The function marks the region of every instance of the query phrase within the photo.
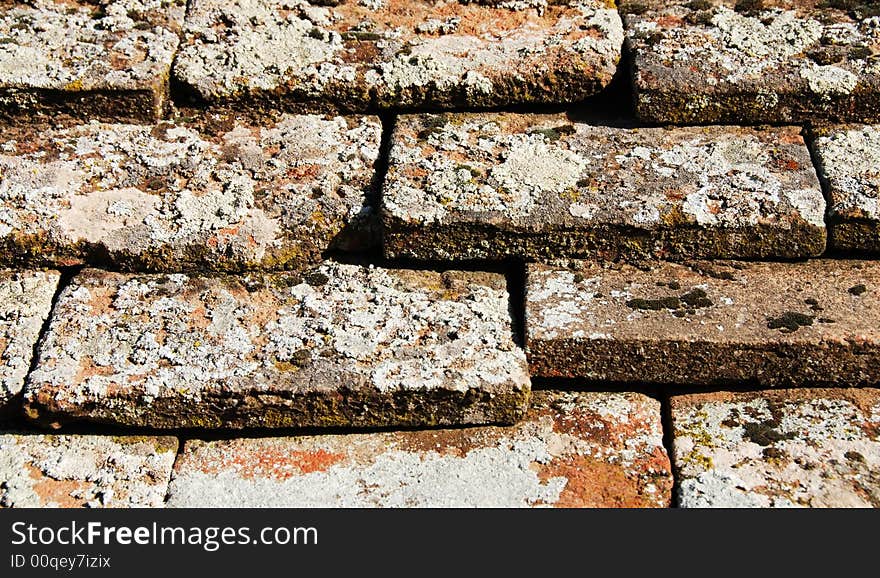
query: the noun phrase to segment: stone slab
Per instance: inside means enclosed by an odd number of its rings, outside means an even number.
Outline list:
[[[671,401],[674,465],[678,482],[678,505],[682,507],[720,507],[733,508],[756,507],[880,507],[880,389],[831,390],[804,389],[676,396]]]
[[[876,3],[870,1],[784,0],[674,0],[662,2],[634,0],[622,4],[632,58],[637,115],[644,121],[662,123],[782,123],[811,122],[820,119],[849,122],[880,122],[880,28]]]
[[[17,409],[14,404],[22,390],[26,376],[30,368],[36,343],[43,325],[50,312],[60,276],[57,271],[20,271],[0,270],[0,414]]]
[[[817,160],[817,169],[827,188],[829,198],[828,219],[830,245],[838,250],[876,254],[880,252],[880,178],[880,125],[850,125],[814,129],[815,137],[813,144]]]
[[[658,257],[673,260],[696,258],[794,258],[820,255],[825,249],[824,197],[799,128],[787,127],[759,129],[736,127],[647,128],[631,129],[589,125],[564,114],[490,114],[411,115],[399,117],[391,139],[390,164],[383,191],[383,245],[386,256],[428,259],[500,259],[511,257],[542,259],[565,257],[635,260]]]
[[[173,437],[137,436],[55,435],[20,434],[4,432],[0,434],[0,507],[58,508],[87,507],[129,508],[136,507],[163,507],[169,479],[178,448],[178,440]]]
[[[198,104],[227,109],[314,111],[340,110],[360,112],[367,110],[420,107],[435,108],[500,106],[521,103],[575,102],[597,92],[609,83],[615,71],[624,38],[618,12],[601,0],[548,1],[386,0],[358,0],[309,3],[304,0],[194,0],[188,12],[185,39],[173,70],[176,79]]]
[[[169,490],[169,507],[520,507],[531,506],[580,507],[664,507],[670,504],[672,480],[668,458],[664,449],[659,402],[638,393],[568,393],[540,391],[533,394],[533,405],[524,421],[513,427],[486,427],[450,430],[430,430],[306,437],[188,441],[177,464]]]
[[[0,119],[8,121],[24,118],[40,118],[53,122],[69,116],[77,120],[148,121],[160,118],[167,105],[171,64],[180,40],[186,6],[186,0],[111,0],[100,2],[84,0],[33,0],[29,2],[4,2],[0,9]]]
[[[381,123],[377,117],[326,117],[314,115],[283,115],[254,124],[228,115],[207,114],[148,125],[90,123],[56,130],[34,126],[0,128],[0,262],[51,266],[83,264],[138,271],[297,269],[319,261],[326,250],[368,249],[375,241],[377,227],[372,206],[374,168],[381,142]]]
[[[527,405],[530,385],[524,352],[515,345],[504,276],[492,273],[408,271],[327,262],[302,274],[255,274],[236,277],[191,277],[184,275],[132,275],[88,270],[75,277],[60,296],[26,388],[25,401],[27,414],[44,422],[78,419],[157,428],[191,427],[206,428],[359,426],[368,427],[497,423],[510,423],[522,417]]]
[[[587,262],[573,263],[571,269],[532,264],[528,270],[526,316],[527,348],[532,376],[581,377],[599,381],[705,385],[758,384],[769,386],[859,386],[880,384],[880,263],[870,261],[818,260],[799,263],[696,262],[689,265],[662,263],[644,271],[627,265],[610,268]]]

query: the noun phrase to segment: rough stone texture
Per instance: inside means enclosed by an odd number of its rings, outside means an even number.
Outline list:
[[[527,1],[409,0],[351,0],[344,2],[309,2],[302,0],[193,0],[188,14],[185,40],[175,64],[174,75],[199,103],[222,108],[249,108],[255,111],[281,108],[299,111],[338,109],[357,111],[399,107],[497,106],[516,103],[574,102],[601,90],[613,76],[623,40],[622,24],[614,6],[600,0]]]
[[[185,0],[32,0],[28,2],[4,1],[0,6],[0,120],[40,117],[56,122],[60,115],[82,119],[98,119],[114,121],[149,120],[160,118],[165,109],[172,60],[178,46],[186,5]]]
[[[804,257],[819,255],[825,250],[824,199],[806,146],[796,127],[757,129],[726,127],[624,129],[573,122],[565,115],[481,114],[412,115],[399,118],[392,139],[390,165],[383,193],[383,244],[386,256],[434,259],[497,259],[512,256],[535,258],[573,257],[641,259]]]
[[[742,393],[719,393],[673,397],[671,403],[673,435],[673,460],[679,482],[678,503],[683,507],[880,507],[880,389],[836,390],[806,389],[802,390]]]
[[[93,123],[62,129],[8,127],[0,131],[0,241],[4,249],[0,261],[13,264],[66,265],[84,263],[131,270],[165,271],[194,270],[240,270],[250,268],[298,268],[318,261],[326,249],[363,249],[372,245],[377,228],[371,203],[375,163],[381,141],[381,123],[377,117],[282,116],[253,125],[230,116],[204,115],[151,125]]]
[[[431,507],[664,507],[670,503],[672,480],[668,458],[663,446],[659,402],[639,394],[535,392],[529,416],[516,426],[292,438],[241,439],[222,441],[187,441],[169,488],[169,506],[188,507]]]
[[[647,271],[624,265],[608,269],[588,262],[574,263],[570,269],[533,265],[528,269],[526,322],[528,355],[533,376],[577,376],[595,380],[710,385],[757,383],[772,386],[801,386],[806,384],[840,386],[880,384],[880,261],[817,260],[803,263],[741,263],[707,262],[684,265],[662,263]]]
[[[0,414],[11,409],[11,402],[21,391],[33,357],[33,350],[44,322],[49,315],[54,295],[56,291],[60,276],[57,271],[0,271]]]
[[[71,435],[45,435],[0,433],[0,507],[24,507],[37,508],[60,507],[106,507],[119,508],[163,506],[169,479],[179,443],[175,437]]]
[[[874,126],[841,126],[816,129],[813,144],[820,176],[826,184],[829,198],[828,217],[830,242],[834,248],[846,251],[880,253],[880,205],[877,200],[880,195],[880,125]]]
[[[812,121],[821,118],[839,121],[870,122],[880,121],[880,9],[871,0],[674,0],[662,2],[635,0],[622,4],[633,59],[637,114],[642,120],[661,123],[784,122]]]
[[[405,271],[328,262],[299,276],[289,273],[220,278],[188,277],[182,274],[137,276],[89,270],[78,275],[60,295],[24,395],[28,414],[45,422],[81,418],[113,423],[157,427],[194,427],[369,426],[510,423],[524,415],[530,388],[524,353],[514,344],[504,276],[490,273]]]

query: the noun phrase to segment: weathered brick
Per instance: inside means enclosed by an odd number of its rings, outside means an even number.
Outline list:
[[[561,257],[622,259],[752,258],[817,256],[825,250],[824,199],[808,151],[796,127],[757,129],[736,127],[658,128],[626,129],[572,122],[566,114],[448,114],[399,117],[393,134],[389,168],[383,192],[383,245],[386,256],[431,259],[500,259],[512,256],[543,259]]]
[[[169,507],[458,507],[513,507],[536,506],[577,507],[664,507],[670,503],[672,482],[669,461],[663,446],[659,402],[640,394],[534,392],[532,407],[524,421],[515,426],[441,430],[406,431],[353,435],[198,441],[188,441],[177,464],[169,490]]]
[[[593,263],[573,263],[571,270],[535,264],[529,267],[527,286],[527,348],[532,376],[576,376],[595,380],[710,385],[757,383],[772,386],[826,385],[831,387],[880,384],[880,261],[817,260],[801,263],[741,263],[707,262],[685,265],[661,263],[645,271],[628,266],[605,268]]]
[[[231,116],[205,115],[152,125],[90,124],[55,130],[34,127],[0,129],[0,238],[4,248],[0,261],[14,264],[67,265],[84,263],[138,271],[296,269],[319,261],[326,250],[371,247],[378,227],[371,205],[373,172],[381,141],[381,123],[377,117],[283,116],[254,125]]]
[[[119,508],[163,506],[169,479],[178,448],[178,440],[172,437],[138,436],[46,435],[0,433],[0,507],[108,507]]]
[[[53,299],[59,280],[59,273],[55,271],[0,271],[0,412],[14,408],[10,403],[21,391],[32,360],[34,347],[38,339],[43,323],[49,315]]]
[[[147,121],[160,118],[166,106],[171,63],[178,46],[186,5],[185,0],[33,0],[29,2],[4,2],[0,10],[0,119],[10,120],[41,117],[54,123],[64,117],[118,121]]]
[[[231,109],[314,111],[338,110],[359,111],[398,107],[481,107],[534,102],[574,102],[599,91],[612,80],[624,36],[618,13],[601,0],[549,1],[385,0],[353,0],[323,7],[303,0],[193,0],[188,13],[185,40],[175,64],[174,75],[200,104]]]
[[[678,503],[683,507],[880,507],[880,389],[831,390],[804,389],[677,396],[671,399],[673,459],[678,481]]]
[[[25,392],[26,412],[44,422],[77,419],[162,428],[175,427],[390,426],[513,422],[524,413],[530,388],[524,353],[514,344],[505,279],[500,274],[395,270],[328,262],[301,275],[286,273],[207,278],[181,275],[132,275],[88,270],[74,278],[61,293]]]
[[[880,30],[877,5],[872,1],[782,0],[718,0],[706,1],[676,0],[657,2],[626,2],[622,8],[633,59],[637,114],[644,121],[664,123],[766,122],[784,123],[828,119],[837,121],[870,122],[880,121]]]
[[[880,196],[880,125],[874,126],[846,126],[828,127],[816,130],[816,137],[813,144],[818,162],[819,175],[826,183],[829,197],[828,218],[830,243],[834,248],[846,251],[880,253],[880,206],[877,201]]]

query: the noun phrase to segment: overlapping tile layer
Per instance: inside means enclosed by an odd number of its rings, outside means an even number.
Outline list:
[[[880,121],[880,28],[876,3],[865,1],[787,0],[628,0],[622,4],[633,61],[633,78],[637,116],[644,121],[663,123],[781,123],[823,120],[871,122]]]
[[[833,390],[800,389],[739,393],[719,393],[672,397],[673,460],[678,476],[679,504],[684,507],[880,507],[880,391],[875,389]]]
[[[875,254],[880,253],[880,182],[880,125],[850,125],[848,126],[824,127],[816,130],[814,145],[818,163],[819,174],[827,184],[829,199],[828,215],[830,239],[833,248],[844,251]]]
[[[665,263],[646,270],[628,266],[607,267],[589,262],[575,262],[571,268],[531,265],[528,270],[526,314],[529,363],[533,375],[579,377],[612,382],[636,380],[653,383],[711,385],[757,383],[771,386],[813,384],[860,386],[877,384],[880,359],[880,263],[869,261],[815,260],[802,263],[749,263],[695,262],[689,266]]]
[[[460,106],[495,106],[522,103],[572,102],[594,94],[610,82],[619,58],[624,35],[617,10],[598,0],[529,1],[407,0],[358,0],[314,3],[303,0],[194,0],[188,10],[185,39],[174,68],[174,75],[197,102],[220,108],[359,111],[399,107],[446,108]]]
[[[379,152],[381,126],[377,117],[284,116],[254,124],[228,116],[210,114],[147,125],[89,123],[61,129],[7,127],[0,130],[0,239],[5,248],[0,261],[57,266],[87,263],[138,271],[221,270],[300,268],[315,262],[329,249],[368,249],[375,241],[372,195],[374,168]]]
[[[757,129],[734,127],[653,128],[627,129],[591,125],[571,119],[568,115],[452,114],[399,117],[391,140],[390,165],[383,193],[383,236],[385,256],[430,259],[499,259],[513,256],[530,258],[591,257],[606,259],[683,258],[785,258],[817,256],[825,250],[824,200],[808,151],[796,127]]]
[[[82,418],[110,423],[163,428],[179,427],[222,428],[302,426],[395,426],[510,423],[522,417],[527,403],[530,383],[523,352],[514,344],[504,276],[492,273],[403,271],[328,262],[301,275],[288,273],[226,277],[195,277],[183,275],[130,275],[92,270],[81,272],[61,293],[24,397],[30,417],[50,421]]]
[[[517,426],[305,437],[240,439],[225,441],[189,441],[185,446],[169,489],[169,507],[221,507],[230,503],[245,507],[510,507],[541,506],[572,507],[662,507],[669,504],[672,484],[668,458],[662,444],[659,403],[640,394],[536,392],[528,415]]]
[[[0,119],[27,122],[38,118],[55,122],[59,115],[81,120],[148,121],[157,119],[164,114],[168,99],[171,65],[179,44],[186,6],[185,0],[109,0],[100,2],[84,0],[35,0],[28,2],[4,2],[0,7]]]

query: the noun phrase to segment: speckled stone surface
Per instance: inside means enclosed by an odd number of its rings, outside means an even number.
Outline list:
[[[210,114],[151,125],[93,123],[60,129],[6,127],[0,130],[0,237],[3,249],[0,261],[14,264],[67,265],[84,263],[138,271],[296,269],[318,261],[327,249],[366,249],[374,243],[377,225],[371,203],[375,163],[379,153],[381,125],[377,117],[326,117],[311,115],[283,115],[254,125],[233,117]]]
[[[784,0],[673,0],[664,2],[632,0],[621,3],[633,58],[633,74],[637,114],[642,120],[661,123],[796,122],[823,119],[857,122],[880,121],[880,11],[874,1]]]
[[[513,256],[541,259],[564,257],[639,260],[654,257],[676,260],[691,258],[788,258],[820,255],[825,247],[825,202],[809,154],[797,127],[785,127],[760,130],[740,127],[657,128],[625,129],[574,122],[565,114],[448,114],[401,116],[393,133],[389,168],[383,191],[383,249],[386,256],[431,259],[500,259]]]
[[[828,209],[829,239],[831,246],[839,250],[870,253],[875,254],[880,253],[880,179],[880,125],[868,126],[851,125],[817,128],[813,142],[819,174],[826,184],[830,201]]]
[[[0,507],[23,507],[36,508],[101,507],[120,508],[143,507],[162,507],[179,442],[173,437],[135,436],[48,435],[0,433]]]
[[[801,390],[764,391],[732,394],[724,392],[700,395],[674,396],[671,401],[674,464],[678,481],[678,501],[680,507],[880,507],[880,389],[831,390],[805,389]]]
[[[53,297],[56,291],[60,275],[55,271],[17,271],[1,270],[0,275],[0,414],[13,409],[10,403],[21,391],[33,357],[33,350],[44,322],[49,315]]]
[[[27,2],[3,2],[0,6],[0,119],[10,120],[42,117],[53,122],[69,116],[78,120],[147,121],[159,118],[164,112],[168,94],[171,63],[178,46],[186,5],[185,0],[109,0],[100,2],[83,0],[34,0]]]
[[[501,274],[394,270],[328,262],[301,275],[287,273],[215,278],[168,275],[128,275],[87,269],[62,291],[24,393],[27,414],[44,422],[78,419],[162,428],[191,427],[404,426],[450,424],[510,423],[524,415],[530,387],[524,352],[514,344],[505,279]]]
[[[659,402],[643,395],[627,393],[570,393],[535,391],[532,406],[525,420],[513,427],[488,427],[453,430],[428,430],[313,437],[188,441],[175,468],[167,503],[173,507],[440,507],[662,507],[670,504],[672,480],[668,457],[663,446]]]
[[[771,263],[705,262],[686,265],[662,263],[644,271],[627,265],[608,268],[586,262],[574,262],[571,269],[532,265],[528,269],[526,315],[527,348],[532,376],[574,376],[605,381],[717,386],[727,384],[757,383],[772,386],[826,385],[831,387],[880,384],[880,263],[871,261],[815,260],[801,263]]]
[[[574,102],[601,90],[613,76],[624,38],[619,13],[600,0],[525,1],[407,0],[357,0],[311,3],[304,0],[193,0],[188,14],[185,39],[173,73],[196,102],[222,108],[247,108],[254,111],[282,108],[295,111],[334,110],[364,111],[394,107],[487,107],[517,103]]]

